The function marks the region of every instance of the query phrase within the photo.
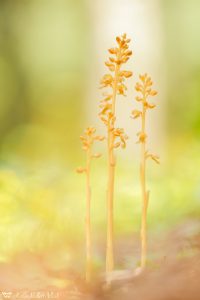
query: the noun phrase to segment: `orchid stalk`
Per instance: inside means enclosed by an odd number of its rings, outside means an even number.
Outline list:
[[[85,278],[87,283],[91,282],[92,253],[91,231],[91,185],[90,181],[91,165],[92,160],[101,156],[101,155],[102,154],[98,153],[93,154],[92,150],[94,142],[97,141],[103,141],[105,137],[98,135],[96,135],[96,129],[93,127],[88,127],[80,138],[82,142],[82,148],[86,153],[86,167],[81,167],[77,168],[77,172],[80,173],[84,173],[86,176],[86,218],[85,222],[86,222],[85,226],[86,226],[85,230],[86,242],[86,263]]]
[[[110,55],[109,59],[105,63],[110,72],[110,73],[104,75],[100,83],[102,88],[109,88],[109,92],[103,93],[104,97],[100,104],[100,118],[105,125],[107,129],[107,142],[108,164],[108,174],[107,197],[107,234],[106,257],[106,273],[111,272],[114,267],[113,240],[113,216],[114,192],[115,172],[116,162],[115,153],[115,149],[119,147],[124,148],[126,147],[126,141],[128,137],[125,133],[123,128],[116,128],[116,101],[118,95],[126,96],[125,93],[127,89],[125,84],[125,80],[133,75],[131,71],[122,70],[122,66],[127,62],[132,54],[132,50],[129,50],[129,45],[130,39],[127,38],[126,34],[124,34],[120,37],[116,37],[117,46],[108,50]]]
[[[141,143],[141,152],[140,173],[140,177],[142,196],[142,208],[141,231],[141,269],[145,268],[147,259],[147,212],[149,200],[150,191],[146,188],[146,162],[149,158],[153,160],[159,164],[159,158],[157,155],[149,153],[149,152],[146,148],[147,137],[146,128],[146,115],[148,110],[155,108],[156,105],[148,102],[148,98],[151,96],[156,96],[158,91],[152,90],[153,81],[152,83],[151,77],[146,74],[139,76],[140,82],[136,83],[135,89],[140,95],[135,98],[142,106],[142,110],[132,110],[132,118],[136,119],[137,118],[141,118],[141,131],[137,133],[138,139],[137,143]]]

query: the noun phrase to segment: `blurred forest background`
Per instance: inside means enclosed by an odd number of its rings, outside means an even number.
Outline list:
[[[54,268],[61,268],[68,265],[79,268],[80,263],[84,261],[84,220],[85,198],[85,177],[75,174],[76,167],[84,164],[84,154],[81,149],[79,138],[86,126],[91,124],[96,126],[99,132],[104,133],[104,128],[98,118],[98,105],[102,93],[98,90],[100,77],[106,72],[104,62],[108,55],[106,49],[113,46],[115,42],[115,36],[126,32],[132,40],[131,44],[134,54],[126,68],[134,71],[134,77],[130,80],[128,98],[118,100],[117,112],[119,125],[124,127],[130,138],[125,154],[118,151],[118,162],[116,179],[115,224],[115,236],[132,235],[134,239],[139,237],[141,203],[139,179],[139,158],[138,145],[135,145],[138,122],[130,119],[130,112],[134,107],[134,86],[139,73],[149,72],[159,93],[156,100],[158,106],[155,112],[149,112],[150,148],[161,156],[161,165],[157,166],[150,162],[148,168],[148,185],[151,192],[148,221],[151,232],[159,232],[184,219],[200,217],[200,104],[200,49],[199,20],[200,2],[196,0],[100,0],[0,0],[0,237],[2,242],[0,246],[0,261],[7,261],[15,254],[26,250],[46,254],[47,259]],[[96,266],[101,265],[102,259],[97,246],[99,242],[105,244],[106,181],[107,181],[105,149],[102,145],[103,158],[94,162],[92,184],[93,190],[92,219]]]

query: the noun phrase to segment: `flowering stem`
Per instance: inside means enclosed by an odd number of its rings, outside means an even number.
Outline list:
[[[142,213],[141,232],[141,266],[143,269],[146,265],[147,247],[147,216],[148,200],[149,194],[146,190],[146,159],[145,155],[146,149],[146,144],[145,139],[141,145],[141,160],[140,173],[141,185],[143,202],[142,205]],[[145,134],[145,126],[146,110],[143,104],[142,119],[142,134]]]
[[[147,250],[147,213],[149,198],[149,194],[150,192],[146,190],[146,160],[149,158],[159,164],[159,157],[153,154],[146,150],[146,141],[147,137],[145,125],[146,117],[146,113],[148,109],[153,109],[156,105],[148,102],[148,96],[157,96],[157,91],[153,90],[152,87],[153,83],[150,76],[145,73],[144,75],[139,75],[140,82],[136,82],[135,90],[141,94],[136,97],[136,101],[141,102],[142,106],[142,110],[132,110],[132,117],[135,119],[141,117],[142,124],[141,131],[136,134],[139,138],[138,143],[142,144],[141,145],[141,151],[140,174],[140,178],[142,194],[142,207],[141,230],[141,268],[144,268],[146,266]]]
[[[108,94],[104,94],[104,98],[101,102],[100,106],[101,110],[99,114],[101,119],[107,128],[107,141],[108,163],[108,174],[107,197],[107,232],[106,255],[106,274],[112,271],[114,267],[113,242],[113,209],[114,191],[115,171],[116,159],[115,161],[114,149],[121,147],[122,148],[126,148],[126,141],[128,138],[124,132],[123,128],[115,128],[115,122],[116,118],[115,114],[116,102],[117,94],[125,96],[125,91],[128,89],[124,83],[126,78],[132,77],[132,72],[125,70],[121,71],[121,66],[127,62],[132,54],[132,51],[129,50],[129,45],[130,39],[127,39],[126,34],[124,34],[120,37],[116,37],[117,47],[111,48],[108,50],[111,55],[105,63],[110,72],[113,72],[113,74],[105,74],[101,80],[101,88],[111,88],[111,92]]]
[[[90,282],[91,278],[91,217],[90,219],[91,211],[90,213],[91,207],[91,197],[90,178],[90,171],[91,157],[90,148],[88,148],[87,153],[86,172],[86,282]]]
[[[116,164],[115,160],[114,151],[114,134],[109,125],[108,128],[108,160],[109,158],[108,167],[108,180],[107,201],[107,237],[106,258],[106,273],[113,271],[114,265],[113,242],[113,208],[114,190],[115,168],[115,164]],[[112,113],[114,117],[115,115],[115,107],[117,91],[118,78],[118,74],[120,69],[120,65],[116,65],[115,73],[113,85],[112,107]],[[114,118],[112,126],[114,127],[115,122]]]
[[[97,158],[98,158],[102,155],[99,153],[92,153],[92,148],[95,140],[96,141],[103,141],[104,137],[99,135],[95,135],[96,129],[93,127],[89,127],[84,131],[84,135],[80,135],[80,139],[82,142],[82,148],[86,153],[86,167],[79,167],[76,169],[77,173],[84,173],[86,176],[86,207],[85,228],[86,250],[86,257],[85,278],[88,284],[91,280],[91,270],[92,266],[91,259],[91,209],[91,197],[90,176],[91,165],[92,159]]]

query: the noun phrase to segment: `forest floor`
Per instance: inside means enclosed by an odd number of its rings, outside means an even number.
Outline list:
[[[103,281],[102,276],[95,279],[93,285],[89,287],[85,285],[84,281],[76,271],[70,270],[54,271],[47,268],[44,263],[44,257],[29,252],[18,254],[9,262],[0,264],[0,299],[49,299],[72,300],[81,299],[86,300],[96,300],[101,299],[108,300],[122,300],[200,300],[200,220],[187,220],[168,232],[160,233],[149,242],[149,248],[150,258],[147,269],[141,273],[134,270],[136,266],[131,270],[129,262],[134,254],[139,258],[139,252],[138,245],[132,245],[130,236],[124,237],[116,241],[118,248],[118,253],[116,258],[119,266],[125,267],[125,271],[114,271],[112,275],[112,283],[108,288]]]

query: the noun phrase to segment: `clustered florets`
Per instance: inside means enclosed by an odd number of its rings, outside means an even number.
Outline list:
[[[89,127],[84,131],[84,135],[82,135],[81,134],[80,139],[82,142],[82,149],[87,152],[89,151],[90,153],[89,157],[90,159],[94,158],[98,158],[102,155],[99,153],[91,154],[92,147],[94,143],[94,141],[102,141],[105,139],[104,136],[99,135],[95,135],[96,131],[97,130],[93,127]],[[82,173],[87,171],[87,168],[78,167],[76,170],[78,173]]]
[[[107,127],[110,132],[113,133],[114,139],[119,138],[119,142],[114,142],[116,143],[110,146],[113,148],[117,148],[120,146],[125,149],[126,144],[127,136],[124,132],[124,130],[120,128],[114,128],[115,121],[116,119],[114,111],[115,109],[115,103],[113,103],[113,100],[116,96],[116,94],[126,96],[125,92],[127,88],[125,84],[125,79],[132,76],[132,72],[125,70],[121,70],[121,66],[126,63],[132,54],[132,50],[129,50],[129,45],[130,39],[127,39],[126,34],[125,34],[120,37],[116,38],[117,43],[117,47],[108,50],[111,55],[105,63],[111,73],[104,75],[100,82],[100,88],[111,88],[111,92],[103,94],[104,98],[99,102],[101,102],[100,106],[99,106],[101,110],[99,114],[100,118]]]
[[[140,95],[135,97],[136,101],[141,102],[142,106],[142,110],[133,110],[131,113],[131,117],[134,119],[141,117],[142,120],[145,120],[146,111],[149,109],[152,109],[156,107],[156,105],[148,102],[149,95],[150,96],[155,96],[157,95],[157,91],[153,90],[152,87],[153,83],[151,79],[151,77],[146,74],[142,75],[139,75],[140,82],[137,82],[135,86],[135,90],[140,93]],[[137,133],[138,139],[137,143],[146,143],[147,137],[147,135],[144,128],[143,127],[141,131]],[[152,159],[157,163],[159,163],[159,158],[157,155],[151,154],[147,151],[145,153],[145,159],[151,158]]]

